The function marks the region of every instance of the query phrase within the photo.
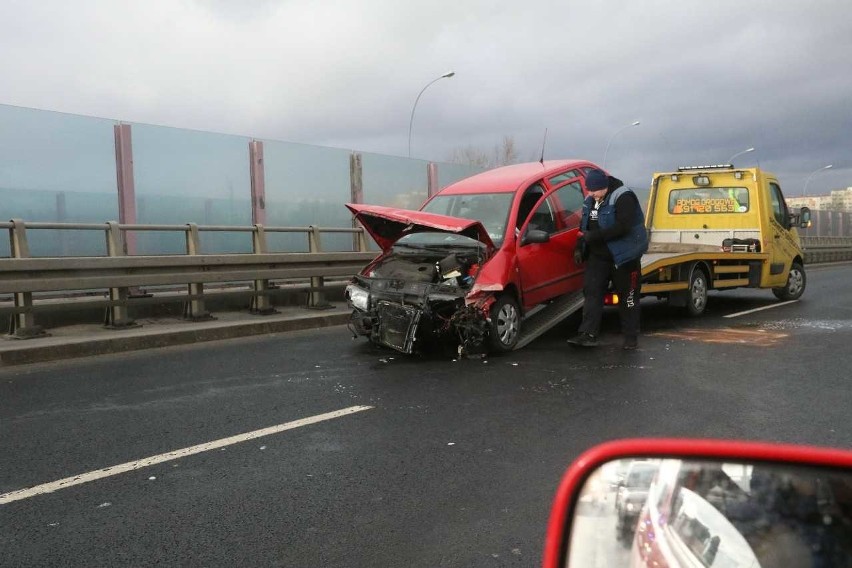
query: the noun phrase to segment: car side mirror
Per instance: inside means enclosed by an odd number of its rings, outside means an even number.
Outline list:
[[[521,246],[533,243],[545,243],[549,242],[550,235],[546,231],[535,229],[528,229],[525,233],[521,243],[523,245]]]
[[[801,228],[807,228],[811,227],[811,210],[807,207],[801,207],[798,217],[798,226]]]
[[[729,566],[778,566],[778,558],[802,558],[814,561],[797,566],[840,565],[849,559],[847,548],[824,546],[818,535],[831,533],[832,542],[852,542],[852,451],[848,450],[726,440],[672,439],[631,439],[603,443],[581,454],[567,470],[554,498],[545,544],[543,564],[544,568],[570,568],[603,565],[615,568],[630,566],[709,566],[720,555],[729,560]],[[614,494],[607,480],[627,462],[629,467],[653,465],[653,471],[644,478],[644,488],[618,508],[613,508]],[[766,546],[768,535],[776,535],[772,546]],[[615,526],[616,532],[600,529]]]

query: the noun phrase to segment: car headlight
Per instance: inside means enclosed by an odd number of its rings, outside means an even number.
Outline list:
[[[635,507],[633,503],[627,503],[626,508],[628,512],[633,512]]]
[[[346,289],[346,295],[352,307],[363,311],[367,311],[369,306],[369,292],[362,288],[353,284],[349,284]]]

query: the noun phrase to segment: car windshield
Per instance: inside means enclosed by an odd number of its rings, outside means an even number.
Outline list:
[[[470,194],[456,195],[438,195],[426,204],[422,210],[427,212],[475,220],[479,221],[485,228],[495,245],[499,247],[504,237],[508,216],[514,194],[510,192],[497,193]]]

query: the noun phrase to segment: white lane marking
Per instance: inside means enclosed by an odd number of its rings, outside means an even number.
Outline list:
[[[0,495],[0,505],[55,491],[111,476],[166,462],[215,449],[305,426],[367,410],[373,409],[373,406],[354,406],[343,409],[293,421],[213,441],[126,463],[113,466],[48,483],[7,493]]]
[[[752,313],[779,307],[798,302],[800,300],[792,300],[790,301],[782,302],[766,306],[745,311],[727,315],[722,317],[729,318],[733,318]]]

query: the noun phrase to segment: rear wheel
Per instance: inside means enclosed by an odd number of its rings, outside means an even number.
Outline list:
[[[517,343],[520,336],[521,324],[521,317],[518,305],[512,295],[504,294],[498,298],[491,308],[491,319],[489,339],[490,348],[493,352],[502,353],[511,351]]]
[[[773,294],[779,299],[785,301],[797,300],[804,292],[806,285],[806,275],[803,267],[799,262],[794,262],[791,266],[788,276],[787,284],[781,288],[773,288]]]
[[[703,268],[695,267],[692,272],[687,293],[687,300],[686,309],[688,314],[693,317],[702,315],[705,310],[707,305],[708,285],[708,280]]]

